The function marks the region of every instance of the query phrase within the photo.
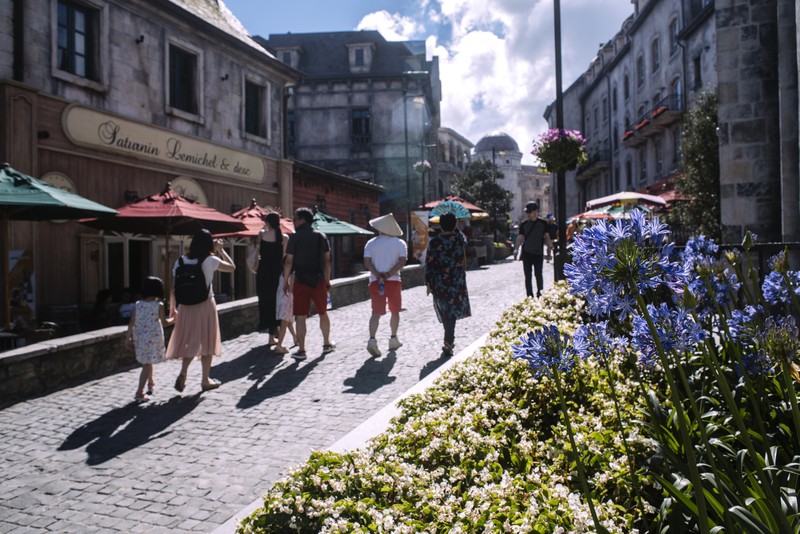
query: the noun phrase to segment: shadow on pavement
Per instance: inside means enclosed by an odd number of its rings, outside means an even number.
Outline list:
[[[370,357],[356,372],[355,376],[348,378],[344,380],[344,385],[350,387],[343,393],[370,394],[376,391],[383,386],[390,384],[396,380],[396,376],[388,376],[397,360],[397,356],[395,351],[388,351],[385,358]]]
[[[274,370],[282,361],[284,355],[278,354],[268,349],[266,345],[252,348],[240,356],[216,365],[212,365],[210,375],[214,378],[220,379],[223,383],[233,381],[240,378],[247,378],[258,382],[262,380]]]
[[[308,360],[302,367],[299,362],[293,359],[289,365],[279,370],[266,381],[262,383],[263,376],[257,379],[237,403],[237,408],[244,409],[254,407],[266,399],[279,396],[288,393],[302,383],[310,373],[325,357],[326,352],[312,360]]]
[[[430,374],[442,365],[453,356],[444,352],[442,352],[438,359],[427,362],[420,371],[419,379],[421,380]]]
[[[72,432],[57,450],[74,450],[86,445],[87,458],[86,463],[90,465],[98,465],[153,440],[166,436],[171,432],[166,430],[173,424],[187,415],[199,405],[201,393],[191,396],[174,396],[166,402],[153,402],[142,405],[133,402],[123,407],[113,409]]]

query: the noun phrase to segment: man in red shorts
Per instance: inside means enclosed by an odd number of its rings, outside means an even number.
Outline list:
[[[391,213],[371,220],[370,224],[379,234],[366,243],[364,254],[364,265],[370,272],[369,292],[371,297],[372,313],[369,323],[369,339],[366,350],[375,357],[382,356],[376,337],[381,316],[386,314],[387,304],[391,314],[390,321],[391,336],[388,345],[389,351],[394,351],[402,346],[397,336],[401,306],[401,295],[402,283],[400,279],[400,272],[407,260],[407,244],[400,238],[402,231]]]
[[[295,318],[298,349],[291,356],[297,360],[306,360],[305,339],[307,330],[306,321],[312,301],[319,316],[320,327],[323,337],[323,354],[335,350],[335,344],[330,341],[330,321],[327,311],[327,296],[330,289],[331,260],[330,247],[326,236],[312,228],[313,212],[308,208],[298,208],[294,214],[295,233],[291,235],[287,244],[284,266],[284,293],[293,292],[293,310]],[[294,271],[294,283],[290,283],[290,275]]]

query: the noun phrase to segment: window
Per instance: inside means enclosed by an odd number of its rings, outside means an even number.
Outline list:
[[[619,130],[617,125],[615,123],[613,130],[613,149],[616,150],[619,148]]]
[[[672,19],[669,25],[669,35],[670,55],[674,54],[678,51],[679,43],[679,37],[678,39],[679,30],[678,19]]]
[[[541,179],[537,178],[535,180],[535,187],[538,188],[540,187],[540,180]]]
[[[676,109],[682,109],[682,86],[680,78],[676,78],[672,83],[671,88],[671,94],[672,100],[671,105]]]
[[[613,89],[612,94],[612,109],[615,113],[616,112],[618,108],[618,91],[616,85]]]
[[[675,128],[672,132],[672,142],[673,146],[672,161],[675,166],[680,162],[681,156],[681,132],[680,128]]]
[[[647,158],[646,149],[641,149],[639,153],[640,176],[639,177],[640,184],[647,184]]]
[[[608,103],[607,98],[604,97],[602,100],[602,119],[604,123],[607,122],[608,118]]]
[[[197,79],[198,67],[198,58],[195,54],[173,44],[169,44],[169,106],[176,109],[192,114],[198,114],[198,104],[197,89],[199,84]]]
[[[281,61],[285,64],[291,66],[292,60],[291,62],[292,56],[291,52],[287,51],[283,51],[285,52],[282,52],[282,57]]]
[[[651,44],[651,72],[655,73],[659,70],[660,66],[660,41],[657,37]]]
[[[599,127],[599,111],[597,106],[595,106],[593,110],[594,129],[596,132]]]
[[[358,66],[362,66],[365,64],[365,60],[364,49],[362,48],[358,48],[356,49],[355,50],[355,65]]]
[[[287,139],[288,149],[290,154],[294,155],[295,151],[296,137],[296,116],[294,110],[287,110]]]
[[[624,75],[623,82],[623,96],[626,101],[629,99],[630,95],[630,88],[629,77],[627,73]]]
[[[368,145],[370,141],[370,114],[369,109],[364,108],[352,109],[352,144],[360,146]]]
[[[621,185],[620,181],[621,179],[619,166],[617,165],[614,169],[614,177],[613,190],[617,191],[621,191]]]
[[[57,68],[77,76],[94,80],[98,79],[96,60],[95,55],[98,44],[97,26],[98,22],[98,15],[97,11],[72,2],[60,1],[57,6]]]
[[[636,64],[636,81],[637,87],[641,87],[644,83],[645,79],[645,64],[644,57],[641,55],[637,57]]]
[[[630,191],[633,187],[632,163],[629,157],[625,162],[626,181],[626,185],[625,189]]]
[[[245,132],[252,135],[263,138],[267,137],[266,133],[265,92],[265,88],[248,80],[245,83],[245,99],[244,120]]]
[[[655,173],[656,177],[660,177],[663,173],[664,168],[663,163],[663,139],[660,137],[654,141],[655,157]]]

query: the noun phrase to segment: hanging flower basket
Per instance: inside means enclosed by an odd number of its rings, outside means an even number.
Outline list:
[[[431,163],[427,160],[421,160],[423,161],[418,161],[413,164],[413,168],[415,172],[421,174],[431,169]]]
[[[587,163],[588,159],[585,149],[586,140],[577,130],[551,129],[541,135],[534,143],[532,153],[540,160],[548,172],[554,173],[573,170]]]

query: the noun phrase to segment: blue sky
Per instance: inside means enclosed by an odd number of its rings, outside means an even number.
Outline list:
[[[533,139],[547,127],[542,115],[555,96],[553,28],[553,2],[548,0],[295,0],[288,2],[261,0],[222,0],[251,34],[266,36],[272,33],[301,33],[366,29],[379,31],[388,40],[425,40],[428,54],[439,56],[442,86],[442,126],[452,128],[474,143],[493,131],[504,131],[516,140],[524,156],[523,163],[534,163],[530,151]],[[610,40],[633,10],[631,0],[561,0],[563,85],[566,89],[592,62],[600,45]]]

